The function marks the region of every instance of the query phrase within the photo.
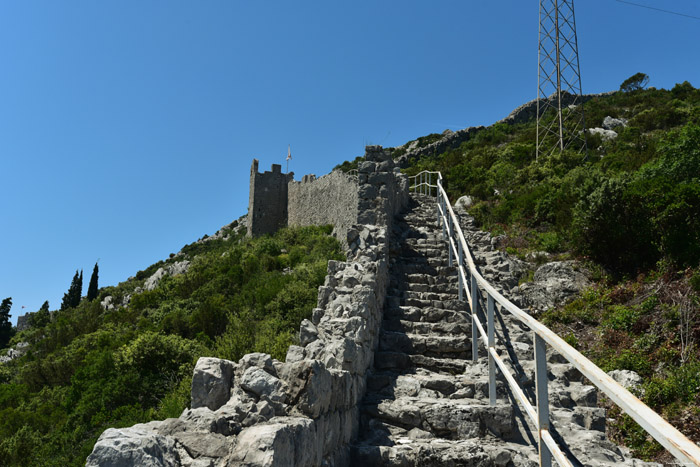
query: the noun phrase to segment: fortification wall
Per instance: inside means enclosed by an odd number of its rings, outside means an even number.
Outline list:
[[[213,358],[199,358],[193,375],[191,409],[185,410],[179,418],[156,421],[127,428],[106,430],[100,437],[87,461],[86,466],[113,465],[135,465],[147,462],[155,451],[167,465],[231,465],[252,466],[293,465],[297,466],[350,465],[349,443],[357,435],[360,413],[359,406],[366,392],[368,370],[373,362],[378,343],[384,303],[389,282],[388,250],[393,216],[408,206],[408,179],[396,170],[393,160],[379,147],[368,147],[357,187],[359,216],[366,224],[353,224],[347,229],[348,259],[344,262],[330,261],[324,285],[319,288],[317,305],[310,320],[301,322],[298,345],[290,346],[284,363],[273,359],[268,354],[252,353],[235,362]]]
[[[292,226],[300,226],[333,224],[335,236],[344,242],[348,231],[353,224],[357,223],[358,209],[358,192],[357,179],[340,171],[334,171],[317,179],[314,175],[306,175],[300,182],[290,181],[288,185],[288,212],[287,225]]]

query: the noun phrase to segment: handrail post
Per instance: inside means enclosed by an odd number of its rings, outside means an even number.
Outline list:
[[[448,224],[449,224],[448,233],[448,240],[447,244],[449,256],[448,257],[448,266],[452,267],[453,263],[453,254],[451,246],[451,240],[453,237],[453,222],[451,217],[449,217]]]
[[[432,173],[430,172],[428,172],[428,195],[431,196],[432,196],[432,186],[431,188],[432,182]]]
[[[538,426],[539,448],[539,465],[545,467],[551,467],[552,456],[542,437],[542,430],[549,430],[549,412],[547,367],[546,356],[546,342],[538,335],[534,333],[534,339],[535,368],[536,383]]]
[[[494,315],[495,303],[493,297],[487,293],[487,309],[488,357],[489,379],[489,401],[490,405],[496,405],[497,399],[496,383],[495,362],[492,353],[491,353],[495,346],[495,322]]]
[[[478,306],[478,286],[476,278],[472,275],[471,285],[472,303],[471,315],[472,337],[472,361],[477,363],[478,359],[478,329],[476,325],[477,314]]]
[[[437,225],[440,226],[441,222],[441,215],[442,201],[440,192],[438,189],[437,198],[437,207],[438,205],[437,214]]]
[[[445,219],[445,215],[446,205],[444,198],[442,201],[442,217],[443,215],[442,221],[443,239],[447,240],[447,223]],[[440,214],[441,213],[437,214],[440,215]]]
[[[464,285],[462,280],[463,258],[463,251],[462,242],[458,239],[458,268],[459,266],[458,275],[458,298],[460,301],[463,300],[463,293]]]

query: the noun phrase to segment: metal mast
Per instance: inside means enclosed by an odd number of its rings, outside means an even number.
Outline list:
[[[585,136],[585,120],[584,116],[574,6],[574,0],[540,0],[539,7],[538,97],[537,104],[537,157],[544,156],[569,148],[579,152],[587,152]]]

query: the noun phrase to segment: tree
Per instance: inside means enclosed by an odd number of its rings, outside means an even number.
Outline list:
[[[60,310],[63,311],[70,308],[73,308],[79,305],[82,294],[83,272],[77,270],[71,282],[71,284],[67,292],[64,294]]]
[[[93,270],[89,284],[87,292],[87,301],[91,301],[97,298],[98,290],[98,264],[96,263]]]
[[[7,297],[9,298],[4,299],[0,305],[0,348],[4,348],[7,344],[12,336],[13,332],[12,326],[10,322],[10,312],[12,304],[12,297]]]
[[[635,91],[643,89],[648,85],[649,81],[649,77],[647,74],[639,72],[626,79],[620,86],[620,90],[624,92],[628,92]]]
[[[41,307],[37,312],[30,315],[29,320],[31,326],[38,328],[45,327],[50,321],[49,301],[45,301]]]

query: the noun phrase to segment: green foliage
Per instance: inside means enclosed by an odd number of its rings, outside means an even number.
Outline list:
[[[648,85],[649,80],[649,76],[643,73],[639,72],[626,79],[620,86],[620,91],[627,92],[635,91],[643,89]]]
[[[93,270],[90,280],[86,297],[89,301],[93,300],[97,298],[98,290],[98,280],[99,273],[98,264],[96,263]]]
[[[347,173],[352,170],[357,169],[360,162],[364,160],[364,156],[358,156],[352,161],[345,161],[340,164],[335,166],[333,170],[340,170]]]
[[[62,311],[66,310],[70,308],[74,308],[78,306],[80,302],[82,294],[83,274],[81,269],[79,273],[77,269],[76,272],[72,280],[68,290],[63,297],[61,306],[60,310]]]
[[[30,315],[29,319],[29,323],[31,327],[36,328],[42,328],[46,326],[50,321],[49,301],[45,301],[42,305],[38,311]]]
[[[12,304],[12,299],[9,297],[4,299],[0,305],[0,349],[4,348],[9,342],[13,334],[13,329],[10,320],[10,312]]]
[[[290,344],[294,343],[301,319],[309,317],[316,302],[316,291],[324,279],[328,259],[343,259],[338,241],[329,236],[332,226],[283,229],[273,236],[243,240],[238,236],[196,243],[187,250],[192,264],[186,273],[162,279],[154,290],[135,293],[147,278],[165,263],[156,263],[125,283],[103,289],[97,297],[103,299],[110,294],[118,304],[126,295],[131,295],[129,306],[108,311],[101,309],[100,300],[83,301],[58,313],[41,327],[24,331],[20,337],[32,344],[26,356],[0,366],[0,464],[9,466],[30,465],[83,466],[97,438],[105,428],[127,426],[151,420],[178,416],[189,403],[192,370],[199,356],[214,356],[235,360],[252,351],[266,352],[282,360]]]

